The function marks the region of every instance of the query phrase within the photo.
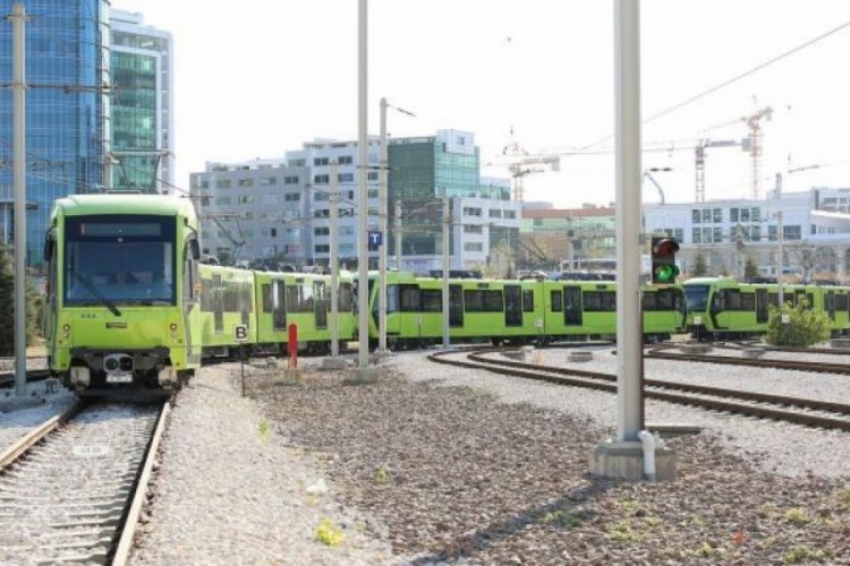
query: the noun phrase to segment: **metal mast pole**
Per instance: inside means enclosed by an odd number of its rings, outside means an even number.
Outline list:
[[[615,5],[615,92],[616,100],[615,143],[616,147],[617,259],[617,341],[618,409],[617,442],[636,441],[642,426],[642,397],[640,371],[642,361],[641,312],[639,276],[641,251],[640,243],[641,181],[640,72],[639,3],[631,0],[616,0]]]
[[[14,223],[15,270],[14,289],[14,320],[15,388],[17,397],[24,397],[26,393],[26,310],[25,303],[26,257],[27,253],[26,238],[25,149],[25,93],[26,89],[25,74],[25,23],[27,19],[23,3],[14,3],[12,15],[8,17],[13,27],[13,146]]]
[[[783,211],[776,212],[777,224],[778,240],[779,260],[778,289],[778,298],[780,311],[784,304],[784,291],[783,287],[784,267],[784,238],[783,215]]]
[[[331,317],[330,324],[331,346],[331,356],[336,359],[339,355],[339,326],[338,322],[339,302],[338,232],[339,206],[338,167],[337,159],[333,159],[330,163],[331,184],[330,205],[330,224],[329,228],[330,234],[329,266],[331,271]]]
[[[387,321],[387,291],[386,287],[387,281],[387,248],[388,244],[387,231],[388,199],[388,158],[387,135],[387,110],[388,104],[386,98],[382,97],[380,101],[380,147],[379,170],[379,228],[382,240],[379,250],[379,339],[378,351],[385,354],[387,350],[387,331],[386,327]]]
[[[359,368],[364,369],[369,365],[369,337],[368,330],[369,316],[368,289],[368,196],[367,181],[368,159],[368,141],[367,137],[368,127],[367,90],[368,83],[367,54],[368,33],[367,16],[368,11],[367,0],[358,0],[358,150],[359,193],[358,198],[358,298],[359,339]]]
[[[396,262],[396,270],[401,272],[402,268],[401,262],[402,252],[402,222],[401,215],[402,213],[400,200],[396,200],[395,205],[395,240]]]
[[[449,283],[450,261],[450,200],[448,196],[444,194],[443,200],[442,261],[442,313],[443,317],[442,324],[442,344],[444,348],[450,347],[449,326]]]

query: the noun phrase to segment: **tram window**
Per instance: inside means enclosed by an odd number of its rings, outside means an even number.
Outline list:
[[[417,286],[409,285],[402,285],[400,295],[400,310],[403,312],[420,312],[420,291]]]
[[[421,290],[421,312],[442,312],[442,292],[439,290]]]
[[[492,290],[488,291],[483,291],[483,310],[490,312],[500,312],[504,311],[502,292],[497,290]]]
[[[585,312],[604,312],[616,310],[616,293],[611,291],[586,291],[583,295],[583,304]]]
[[[523,312],[533,312],[534,308],[534,296],[533,291],[525,290],[523,293]]]
[[[558,290],[554,290],[550,292],[551,312],[561,312],[562,308],[562,293]]]
[[[483,300],[482,291],[476,290],[466,290],[464,293],[464,304],[467,312],[478,312],[483,311]]]
[[[755,295],[752,293],[741,293],[741,310],[746,311],[755,311]]]

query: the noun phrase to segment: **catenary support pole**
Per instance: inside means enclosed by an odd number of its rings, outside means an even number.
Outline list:
[[[15,274],[14,285],[14,343],[15,365],[15,389],[17,397],[24,397],[26,393],[26,316],[25,297],[27,244],[26,239],[26,186],[25,171],[26,163],[25,134],[26,130],[25,115],[26,102],[25,53],[25,23],[27,19],[23,3],[14,3],[12,15],[7,18],[12,22],[13,32],[13,78],[12,82],[13,100],[13,158]]]
[[[367,18],[368,8],[368,0],[358,0],[358,151],[358,177],[359,181],[358,210],[358,309],[359,347],[358,363],[361,370],[369,366],[369,344],[368,321],[369,314],[368,297],[368,266],[369,262],[368,245],[368,194],[367,183],[368,161],[368,110],[367,106],[368,64],[367,54],[368,32]]]
[[[339,200],[338,171],[338,161],[334,158],[330,163],[331,184],[330,188],[331,192],[329,197],[330,203],[330,224],[329,228],[330,236],[329,265],[331,272],[331,318],[330,322],[331,356],[335,359],[339,354],[339,323],[338,319],[339,307],[339,278],[338,245]]]
[[[451,221],[450,212],[450,200],[448,196],[444,194],[443,199],[443,219],[442,242],[442,344],[444,348],[450,347],[449,326],[450,313],[449,296],[449,284],[450,262],[451,245],[450,244],[450,225]]]
[[[379,327],[379,340],[378,351],[382,353],[387,352],[387,269],[387,247],[389,243],[387,236],[388,193],[388,167],[387,126],[387,110],[388,104],[386,98],[382,97],[380,101],[380,147],[379,170],[379,228],[382,240],[379,249]]]
[[[641,414],[640,368],[642,355],[640,329],[641,304],[639,298],[641,190],[640,73],[639,2],[632,0],[615,0],[615,107],[616,189],[617,279],[617,370],[618,382],[617,441],[638,441],[638,433],[642,429]]]

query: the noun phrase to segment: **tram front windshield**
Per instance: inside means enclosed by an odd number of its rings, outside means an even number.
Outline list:
[[[685,285],[684,290],[686,297],[688,312],[700,312],[706,309],[710,287],[709,285]]]
[[[98,215],[87,217],[66,217],[66,237],[64,253],[64,304],[69,305],[90,305],[108,302],[119,304],[175,304],[175,222],[173,217],[130,215]]]

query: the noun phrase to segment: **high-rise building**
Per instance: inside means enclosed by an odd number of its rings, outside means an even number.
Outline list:
[[[26,134],[27,264],[41,265],[41,250],[53,200],[68,194],[99,191],[103,184],[103,155],[110,109],[102,86],[109,84],[108,29],[109,2],[105,0],[32,0],[25,3],[26,15],[30,17],[25,26]],[[12,88],[2,88],[0,94],[0,242],[11,244],[13,237],[13,101]],[[12,14],[13,0],[0,0],[0,80],[0,84],[11,85],[13,77],[13,24],[5,16]]]
[[[173,41],[171,33],[144,24],[143,15],[112,9],[111,14],[111,65],[113,86],[110,154],[112,158],[111,188],[144,192],[169,193],[174,184],[173,71]]]

